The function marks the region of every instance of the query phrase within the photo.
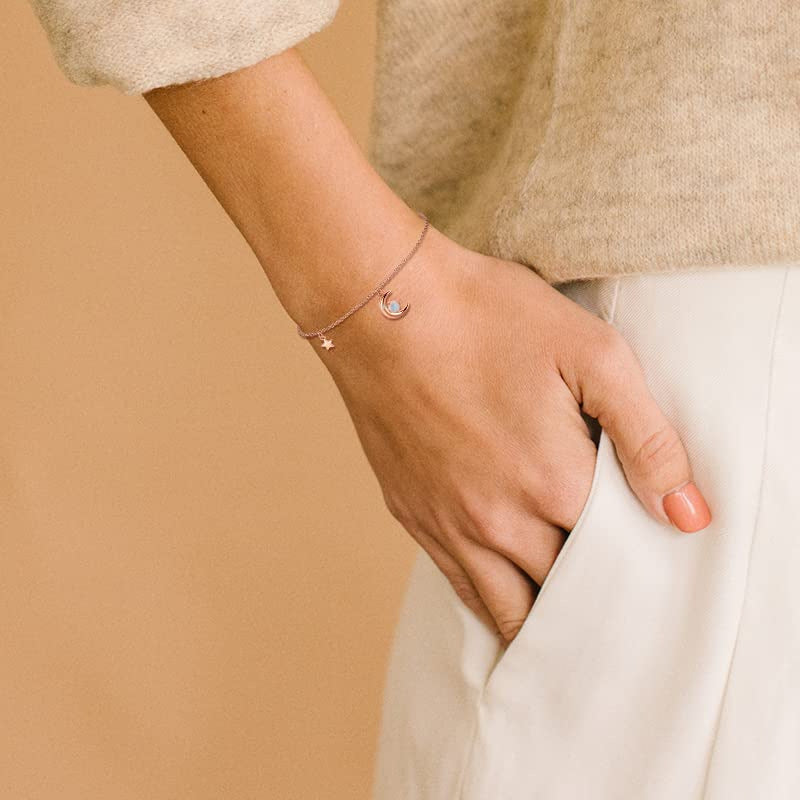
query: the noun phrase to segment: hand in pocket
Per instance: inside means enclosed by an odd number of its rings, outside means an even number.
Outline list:
[[[415,308],[400,324],[378,325],[369,314],[355,315],[339,334],[340,348],[336,358],[323,359],[342,394],[367,457],[379,481],[389,510],[432,558],[464,603],[508,642],[513,639],[528,614],[537,591],[584,507],[592,480],[597,451],[581,412],[597,419],[615,446],[629,483],[649,513],[669,525],[663,499],[666,493],[691,481],[690,463],[683,445],[651,395],[634,354],[617,330],[553,288],[525,266],[468,251],[431,227],[426,245],[407,267],[403,277],[403,298]],[[698,530],[711,520],[700,493],[698,514],[674,519],[682,530]]]

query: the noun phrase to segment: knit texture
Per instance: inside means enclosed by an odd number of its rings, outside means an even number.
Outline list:
[[[643,0],[378,0],[377,72],[367,156],[384,179],[412,208],[424,212],[435,226],[468,248],[526,264],[551,283],[621,274],[800,261],[800,4],[793,0],[683,0],[678,4]],[[51,39],[58,63],[75,83],[113,85],[128,93],[224,74],[286,49],[329,24],[337,10],[339,0],[31,0]]]
[[[337,0],[30,0],[48,35],[58,64],[71,81],[84,85],[112,85],[126,93],[139,93],[161,86],[220,76],[252,64],[290,48],[331,22],[339,8]]]
[[[379,0],[378,72],[369,153],[380,174],[411,205],[427,214],[435,226],[469,248],[527,264],[551,283],[598,276],[800,261],[800,4],[795,0],[683,0],[677,4],[644,0],[525,0],[477,3],[472,0]]]

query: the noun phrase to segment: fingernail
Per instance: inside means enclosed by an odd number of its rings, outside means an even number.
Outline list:
[[[663,499],[663,505],[664,511],[674,526],[684,532],[695,532],[707,527],[711,520],[711,513],[705,500],[693,482],[690,482],[666,494]]]

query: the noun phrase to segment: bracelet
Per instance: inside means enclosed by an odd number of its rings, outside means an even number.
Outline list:
[[[417,212],[424,221],[424,227],[413,247],[410,251],[374,289],[362,300],[331,323],[315,331],[305,332],[297,324],[297,331],[300,336],[306,338],[318,337],[322,342],[321,346],[328,351],[334,347],[333,341],[324,335],[348,318],[365,305],[386,286],[389,282],[415,254],[421,245],[430,225],[429,221],[423,213]],[[395,300],[388,301],[392,291],[386,291],[380,296],[379,309],[386,318],[395,320],[405,316],[409,309],[408,303],[401,307],[400,303]]]

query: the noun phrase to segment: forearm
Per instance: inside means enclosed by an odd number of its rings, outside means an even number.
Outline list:
[[[390,267],[404,255],[419,233],[422,221],[378,176],[299,55],[293,48],[251,67],[204,82],[160,88],[144,96],[250,244],[287,312],[306,329],[322,326],[373,288]]]

